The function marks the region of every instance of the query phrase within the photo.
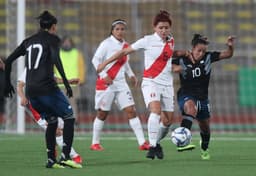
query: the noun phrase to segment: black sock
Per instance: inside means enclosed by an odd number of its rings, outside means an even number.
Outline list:
[[[186,116],[190,118],[183,118],[180,126],[183,127],[187,128],[187,129],[191,130],[192,125],[193,123],[193,119],[195,119],[191,116]]]
[[[70,157],[70,153],[73,141],[74,133],[74,125],[75,119],[73,118],[69,118],[71,119],[65,119],[64,121],[63,138],[63,144],[64,144],[62,149],[62,153],[64,154],[65,159],[69,159]]]
[[[208,148],[209,143],[210,139],[210,133],[208,133],[200,132],[201,138],[202,140],[201,147],[203,150],[207,150]]]
[[[57,120],[56,122],[50,123],[47,125],[47,127],[45,135],[47,151],[48,159],[51,159],[54,163],[56,160],[55,152],[56,138],[56,131],[58,123]]]

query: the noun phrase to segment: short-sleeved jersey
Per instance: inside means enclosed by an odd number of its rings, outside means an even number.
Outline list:
[[[180,82],[181,86],[178,92],[178,96],[180,94],[184,95],[189,95],[194,97],[200,100],[203,100],[208,99],[208,91],[209,83],[211,72],[211,64],[214,62],[218,61],[219,59],[220,52],[206,52],[205,56],[199,61],[194,64],[187,58],[182,57],[174,59],[171,63],[182,66],[183,70],[180,74]]]
[[[46,31],[41,31],[36,34],[24,40],[10,56],[10,59],[19,57],[20,56],[25,56],[25,66],[27,70],[26,79],[26,96],[31,97],[46,95],[50,92],[54,91],[59,89],[56,82],[54,78],[54,74],[53,69],[54,64],[51,52],[56,51],[54,52],[59,52],[59,48],[60,40],[57,36],[50,33]]]
[[[107,65],[101,73],[100,73],[98,78],[96,82],[96,90],[104,90],[108,87],[112,88],[110,89],[122,90],[122,89],[127,87],[126,84],[125,73],[130,77],[134,75],[134,74],[130,67],[129,62],[129,55],[128,55],[113,62]],[[124,41],[120,42],[115,37],[111,35],[111,36],[102,41],[96,51],[92,60],[93,66],[94,64],[95,69],[97,69],[98,65],[106,60],[116,53],[118,51],[125,47],[128,47],[128,43]],[[102,79],[103,78],[107,76],[107,75],[113,80],[113,84],[109,85],[105,85]]]
[[[157,33],[153,33],[155,34],[145,36],[137,41],[130,46],[135,50],[143,49],[144,53],[144,72],[143,79],[148,79],[152,80],[157,83],[164,85],[173,85],[172,68],[172,60],[171,62],[173,52],[174,50],[174,38],[172,37],[167,41],[169,42],[164,42],[158,35]]]

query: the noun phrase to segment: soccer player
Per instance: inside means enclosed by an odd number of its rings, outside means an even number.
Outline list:
[[[143,76],[143,81],[141,86],[146,106],[149,108],[150,112],[148,123],[148,134],[149,138],[150,148],[146,156],[146,157],[154,160],[155,156],[159,159],[163,159],[164,156],[162,148],[160,144],[160,140],[166,136],[168,132],[173,119],[174,103],[174,93],[172,71],[172,67],[171,60],[172,56],[176,56],[189,55],[188,51],[174,51],[174,37],[170,34],[171,30],[172,22],[170,15],[167,11],[162,10],[157,14],[156,14],[153,20],[153,28],[155,32],[151,35],[147,35],[137,41],[128,47],[118,51],[112,56],[101,64],[98,67],[97,71],[100,72],[110,63],[120,58],[137,50],[143,49],[144,53],[144,66],[145,68]],[[161,117],[161,123],[159,122]]]
[[[128,62],[130,57],[125,56],[118,60],[107,66],[98,76],[96,83],[95,108],[97,111],[97,116],[94,121],[93,126],[93,131],[92,144],[90,148],[92,150],[100,151],[104,149],[100,144],[100,135],[103,128],[104,122],[108,115],[111,108],[113,102],[115,102],[117,106],[125,112],[129,120],[129,123],[136,136],[139,146],[139,150],[149,150],[149,143],[145,140],[142,126],[139,118],[136,113],[135,105],[133,97],[125,78],[126,73],[136,86],[137,82],[137,79],[132,71]],[[122,19],[118,19],[113,21],[111,25],[111,32],[110,36],[103,41],[101,43],[97,49],[94,56],[92,60],[93,64],[96,70],[99,64],[100,64],[109,57],[113,55],[116,51],[129,46],[125,39],[124,39],[127,26],[126,22]]]
[[[61,75],[64,84],[66,88],[68,97],[72,97],[72,90],[65,75],[59,54],[59,50],[60,38],[56,35],[57,25],[57,18],[47,11],[45,11],[37,17],[40,25],[40,30],[35,34],[25,39],[8,57],[5,61],[6,81],[5,92],[5,96],[12,97],[14,90],[13,85],[12,87],[10,76],[12,63],[21,56],[25,56],[25,66],[27,69],[25,93],[32,106],[48,123],[45,136],[46,140],[47,154],[48,159],[47,161],[46,168],[65,168],[64,165],[74,168],[82,168],[82,165],[75,162],[70,158],[70,152],[73,141],[74,133],[74,124],[75,120],[72,109],[67,99],[58,87],[54,77],[53,68],[55,65]],[[64,120],[63,137],[63,144],[61,156],[59,163],[57,162],[55,154],[56,136],[56,131],[58,123],[58,117],[60,117]]]
[[[27,99],[23,90],[25,86],[26,78],[26,69],[24,69],[23,73],[19,76],[17,86],[17,92],[20,97],[21,101],[20,104],[25,107],[30,110],[31,115],[33,118],[37,123],[37,124],[45,130],[46,130],[47,126],[47,122],[46,120],[41,118],[41,116],[32,106]],[[63,133],[64,123],[62,119],[58,117],[58,125],[56,133],[56,142],[58,146],[62,149],[63,145]],[[74,162],[82,164],[82,157],[77,153],[73,147],[71,147],[70,156]],[[74,82],[73,80],[68,80],[70,84],[76,84],[80,81]],[[58,79],[57,82],[59,83]]]
[[[201,158],[204,160],[209,160],[210,158],[209,150],[208,148],[210,140],[210,108],[208,96],[208,91],[209,83],[211,72],[211,64],[214,62],[233,57],[234,43],[234,37],[230,35],[227,39],[227,49],[222,51],[207,51],[207,49],[209,42],[206,37],[199,34],[195,34],[191,42],[192,46],[192,55],[194,59],[195,63],[194,64],[190,61],[184,57],[179,57],[173,61],[173,71],[179,73],[180,77],[180,83],[181,85],[178,91],[177,96],[180,109],[182,113],[183,118],[180,126],[190,129],[195,118],[198,121],[200,129],[201,141]],[[182,151],[187,149],[185,145],[185,147],[178,147],[178,151]]]

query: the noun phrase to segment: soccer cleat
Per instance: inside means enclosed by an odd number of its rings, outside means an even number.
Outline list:
[[[191,150],[195,149],[197,147],[195,145],[191,144],[181,147],[177,147],[177,151],[180,152]]]
[[[46,168],[61,169],[65,168],[65,167],[55,162],[49,161],[48,161],[46,165]]]
[[[77,163],[80,164],[82,164],[82,157],[79,155],[78,155],[74,157],[73,156],[72,160]]]
[[[72,168],[82,168],[82,165],[77,163],[70,159],[65,159],[61,158],[60,160],[60,164],[64,166],[68,166]]]
[[[139,150],[149,150],[150,146],[148,142],[149,141],[145,141],[142,145],[139,146]]]
[[[210,160],[210,156],[208,148],[207,150],[201,150],[201,159],[204,160]]]
[[[151,146],[150,147],[147,153],[146,158],[149,158],[153,160],[155,157],[155,147]]]
[[[90,149],[96,151],[101,151],[105,149],[99,144],[92,144],[90,147]]]
[[[163,151],[161,146],[159,145],[161,144],[157,144],[157,146],[155,148],[155,155],[156,155],[158,159],[163,159],[164,157]]]

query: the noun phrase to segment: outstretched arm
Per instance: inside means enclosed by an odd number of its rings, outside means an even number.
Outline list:
[[[234,48],[234,42],[235,36],[230,36],[227,38],[227,42],[226,45],[228,46],[226,50],[221,51],[219,58],[220,59],[225,59],[229,58],[233,56]]]
[[[8,56],[8,57],[4,62],[5,66],[5,91],[4,93],[6,97],[13,97],[11,96],[15,93],[13,85],[11,83],[11,76],[12,64],[15,60],[21,56],[25,55],[26,53],[26,48],[24,46],[24,41],[22,44],[17,47],[13,53]]]
[[[107,65],[112,62],[118,59],[118,58],[122,58],[122,57],[135,51],[136,50],[132,49],[130,46],[127,48],[125,48],[117,52],[112,56],[108,59],[103,62],[104,63],[99,64],[96,71],[98,72],[96,73],[100,73],[106,66]]]
[[[174,50],[173,55],[174,58],[181,57],[183,56],[189,59],[189,61],[190,59],[192,63],[195,63],[195,61],[191,52],[192,51],[186,50]]]

